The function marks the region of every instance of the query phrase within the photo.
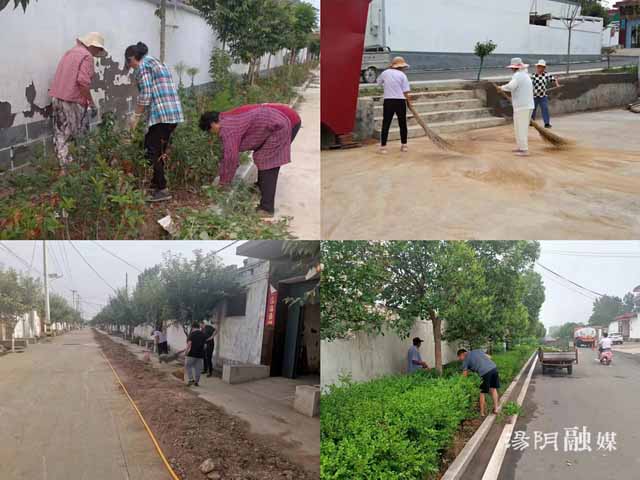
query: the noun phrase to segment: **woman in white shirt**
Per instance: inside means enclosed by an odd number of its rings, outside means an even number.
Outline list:
[[[534,108],[533,89],[533,85],[527,69],[529,65],[523,63],[522,58],[513,58],[508,68],[512,69],[513,73],[513,77],[509,83],[500,87],[502,91],[511,93],[511,99],[513,108],[514,128],[516,140],[518,148],[513,151],[520,156],[528,156],[528,132],[531,116]]]
[[[410,85],[407,77],[403,70],[409,67],[409,66],[402,57],[395,57],[389,68],[382,73],[377,80],[377,84],[384,86],[383,122],[381,136],[380,153],[387,154],[386,146],[390,128],[394,115],[397,115],[399,124],[402,144],[401,151],[408,152],[407,141],[408,136],[407,119],[407,105],[409,101]]]

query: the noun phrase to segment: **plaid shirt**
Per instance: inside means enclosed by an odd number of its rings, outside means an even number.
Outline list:
[[[239,153],[246,151],[253,151],[253,159],[256,166],[259,170],[266,170],[278,167],[291,162],[291,124],[287,116],[275,109],[264,106],[259,106],[248,110],[239,112],[232,111],[221,113],[219,137],[223,145],[224,156],[220,166],[220,184],[227,184],[231,182],[239,164]]]
[[[155,58],[148,55],[143,58],[136,72],[136,78],[138,85],[139,94],[137,100],[137,104],[148,109],[148,127],[160,123],[175,124],[185,122],[180,101],[169,69]]]

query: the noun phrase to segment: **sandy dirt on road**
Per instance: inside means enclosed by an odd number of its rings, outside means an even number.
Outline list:
[[[286,443],[277,438],[252,435],[244,422],[233,416],[226,414],[223,410],[196,396],[194,392],[138,359],[122,345],[117,344],[104,335],[93,332],[94,336],[128,390],[160,444],[171,465],[182,480],[202,480],[206,478],[199,470],[200,463],[210,457],[216,465],[215,472],[220,474],[223,480],[310,480],[318,477],[284,458],[278,451],[288,448]]]
[[[322,152],[322,191],[323,238],[328,239],[539,239],[584,239],[637,238],[640,234],[638,186],[640,174],[640,153],[587,147],[579,144],[567,150],[555,150],[545,144],[534,130],[530,129],[530,157],[516,157],[511,150],[515,148],[512,126],[506,126],[473,131],[452,137],[462,153],[440,151],[425,138],[409,140],[410,153],[400,154],[398,142],[389,144],[389,155],[379,155],[375,144],[352,150]]]

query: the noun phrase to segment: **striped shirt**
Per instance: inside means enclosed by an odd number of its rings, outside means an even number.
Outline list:
[[[226,184],[230,183],[238,167],[240,152],[253,151],[253,159],[256,166],[259,170],[266,170],[278,167],[291,162],[291,134],[292,126],[287,116],[275,109],[263,106],[239,112],[229,111],[220,114],[220,126],[219,136],[223,146],[223,157],[220,167],[220,184]]]
[[[138,85],[139,94],[137,100],[137,104],[148,109],[148,126],[163,123],[173,124],[185,122],[180,101],[169,69],[155,58],[148,55],[144,57],[136,71],[136,78]]]

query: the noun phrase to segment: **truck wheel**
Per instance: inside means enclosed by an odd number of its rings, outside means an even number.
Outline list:
[[[371,84],[376,82],[378,75],[377,69],[374,67],[370,67],[363,73],[363,77],[365,81],[365,82]]]
[[[568,375],[571,375],[572,373],[572,365],[571,365],[567,367],[567,371]]]

